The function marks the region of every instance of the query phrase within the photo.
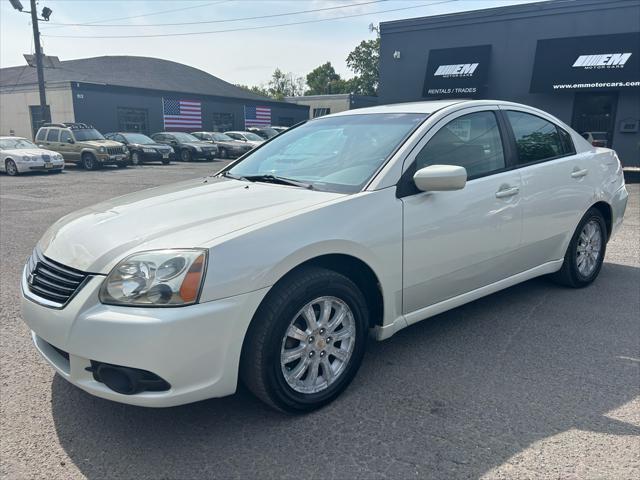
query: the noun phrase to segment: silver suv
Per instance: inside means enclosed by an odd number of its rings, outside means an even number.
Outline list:
[[[80,164],[87,170],[94,170],[108,164],[116,165],[120,167],[126,167],[128,163],[128,152],[125,146],[119,142],[105,139],[102,134],[90,125],[82,123],[54,123],[46,124],[38,130],[35,140],[39,147],[55,151],[63,155],[65,161]]]

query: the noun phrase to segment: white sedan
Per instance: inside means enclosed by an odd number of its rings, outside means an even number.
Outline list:
[[[265,142],[266,140],[259,136],[254,133],[246,131],[229,131],[224,134],[235,140],[239,141],[244,142],[254,147],[258,146]]]
[[[64,168],[64,160],[61,154],[54,151],[47,150],[40,148],[31,141],[21,137],[9,136],[4,137],[0,137],[0,170],[12,176],[27,172],[36,171],[49,171],[57,173],[61,172]]]
[[[368,333],[381,340],[416,322],[542,274],[574,289],[590,285],[599,274],[608,241],[621,225],[628,198],[621,167],[615,151],[594,147],[563,122],[540,110],[518,104],[487,100],[425,102],[360,109],[322,117],[288,130],[212,177],[137,192],[67,215],[50,228],[36,246],[22,276],[22,312],[38,350],[62,377],[93,395],[140,406],[164,407],[233,394],[240,379],[261,399],[279,409],[292,412],[310,411],[332,401],[348,386],[362,362]]]

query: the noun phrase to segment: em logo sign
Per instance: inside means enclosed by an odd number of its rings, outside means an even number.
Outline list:
[[[471,77],[477,68],[480,63],[469,63],[465,64],[441,65],[435,70],[434,76],[451,77]]]

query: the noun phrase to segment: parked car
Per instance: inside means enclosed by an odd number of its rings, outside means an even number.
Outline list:
[[[143,134],[138,133],[116,132],[105,134],[105,138],[120,142],[127,147],[129,154],[129,158],[132,165],[140,165],[147,162],[161,161],[164,164],[169,164],[171,160],[176,158],[172,148],[163,144],[157,143],[149,137]]]
[[[281,133],[289,129],[291,127],[275,126],[270,127],[275,130],[279,133]]]
[[[628,196],[620,163],[614,150],[593,147],[567,125],[544,111],[514,103],[484,100],[455,100],[387,105],[348,111],[313,119],[249,153],[214,176],[129,194],[63,217],[44,234],[25,267],[22,279],[22,312],[38,350],[63,378],[96,396],[134,405],[164,407],[233,394],[240,378],[262,401],[289,412],[307,412],[331,402],[347,387],[360,366],[370,332],[380,341],[409,325],[526,280],[548,274],[562,284],[576,288],[588,286],[598,277],[608,241],[621,226]],[[313,137],[323,148],[299,150],[297,143],[308,145]]]
[[[205,159],[211,161],[218,155],[218,147],[208,142],[204,142],[190,134],[181,132],[160,132],[152,135],[151,138],[157,143],[172,146],[177,158],[185,162],[189,162],[193,160]]]
[[[46,124],[38,130],[35,140],[39,147],[52,150],[61,154],[67,162],[78,163],[88,170],[96,170],[107,164],[116,165],[122,168],[128,166],[127,150],[121,143],[105,139],[101,133],[90,125],[82,123],[53,123]]]
[[[39,148],[31,141],[21,137],[9,136],[4,137],[0,137],[0,170],[12,176],[31,171],[47,171],[57,173],[63,172],[64,167],[64,159],[59,153],[52,151]]]
[[[254,147],[248,143],[236,140],[223,133],[217,132],[193,132],[192,135],[203,141],[215,144],[218,148],[220,158],[224,159],[229,158],[235,158],[240,156],[251,150]]]
[[[585,132],[581,135],[592,145],[598,147],[608,147],[608,136],[607,132]]]
[[[280,132],[275,129],[271,127],[251,127],[246,130],[257,135],[263,139],[263,140],[267,140],[278,135]]]
[[[224,133],[233,139],[245,142],[253,147],[261,145],[265,140],[254,133],[245,131],[229,131]]]

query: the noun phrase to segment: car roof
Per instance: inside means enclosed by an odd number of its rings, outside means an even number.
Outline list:
[[[467,107],[491,105],[520,106],[522,107],[533,108],[529,106],[518,103],[496,100],[450,99],[452,100],[438,100],[381,105],[344,111],[318,118],[325,118],[331,116],[396,113],[408,113],[431,114],[439,110],[455,105],[461,107]]]

